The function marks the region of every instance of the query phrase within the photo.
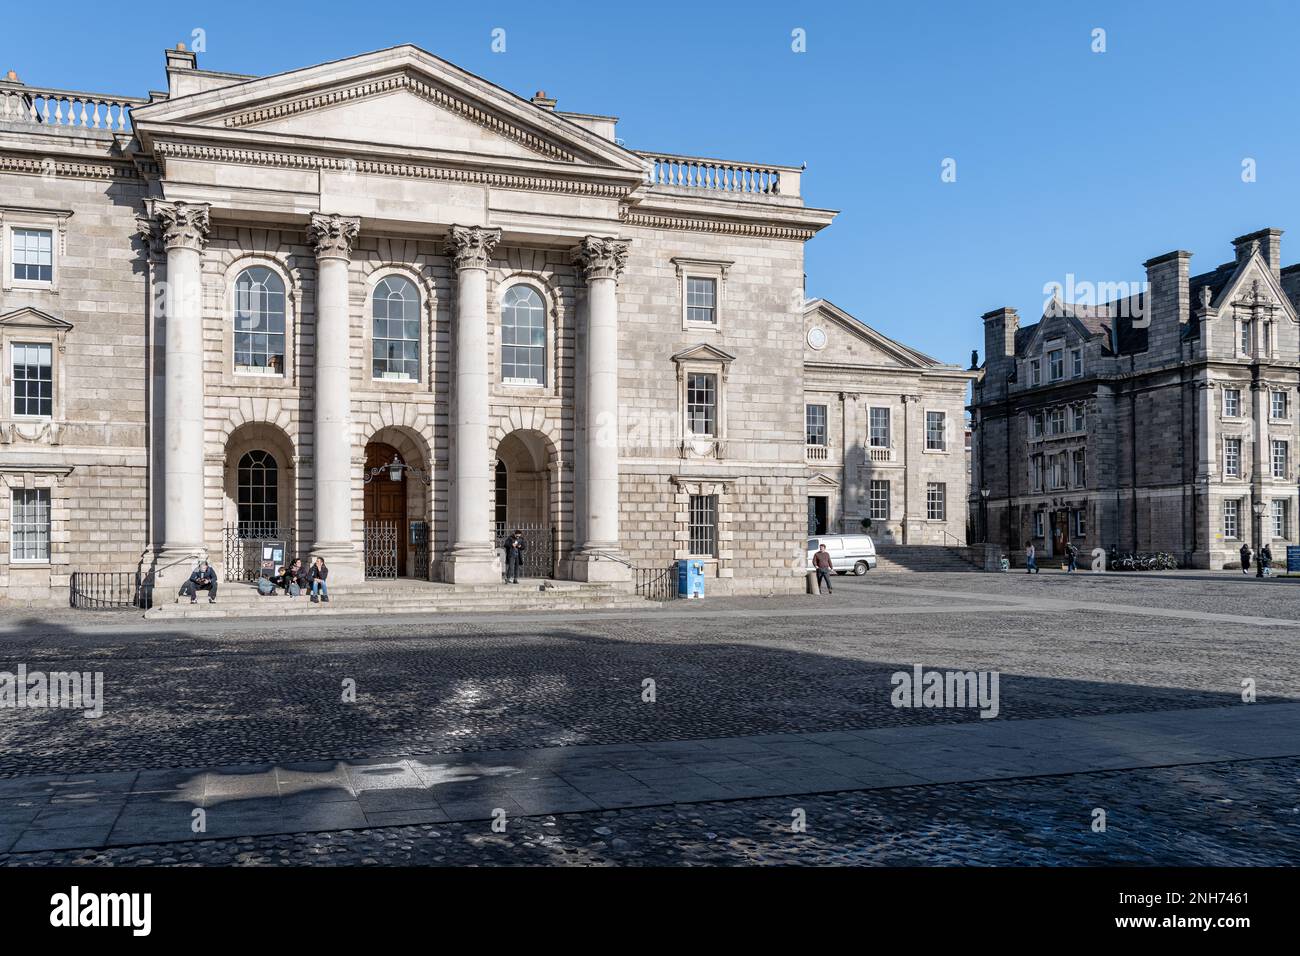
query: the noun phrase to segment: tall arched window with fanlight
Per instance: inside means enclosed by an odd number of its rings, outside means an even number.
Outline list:
[[[234,291],[234,365],[237,372],[279,375],[284,373],[286,300],[284,283],[277,273],[267,267],[256,266],[243,270],[236,279]]]
[[[263,450],[254,450],[243,455],[238,463],[237,486],[237,502],[239,522],[242,526],[265,524],[278,525],[278,466],[274,456]]]
[[[419,381],[420,346],[419,295],[414,283],[405,277],[390,275],[377,282],[372,297],[372,373],[374,379],[412,381]]]
[[[504,384],[527,385],[544,385],[546,358],[546,317],[543,299],[536,289],[526,285],[515,285],[507,289],[502,300],[501,345],[501,376]]]

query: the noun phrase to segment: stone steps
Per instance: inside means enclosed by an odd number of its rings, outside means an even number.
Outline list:
[[[910,572],[973,571],[979,570],[963,549],[941,546],[904,545],[877,551],[877,566],[872,573]]]
[[[366,584],[337,589],[329,603],[312,604],[306,594],[291,599],[282,594],[261,597],[251,585],[230,582],[219,589],[217,604],[210,604],[205,593],[200,592],[197,603],[191,604],[186,599],[158,604],[145,614],[146,619],[157,620],[283,616],[287,614],[336,615],[378,615],[483,612],[570,611],[574,610],[653,609],[659,605],[637,595],[626,586],[559,582],[543,591],[539,589],[540,581],[508,585],[456,585],[420,583]]]

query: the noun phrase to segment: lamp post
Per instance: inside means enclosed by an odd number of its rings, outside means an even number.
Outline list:
[[[982,487],[979,492],[981,499],[981,539],[982,543],[988,543],[988,526],[987,519],[988,515],[987,508],[990,489],[986,487]]]
[[[1252,505],[1255,526],[1254,530],[1257,577],[1263,578],[1263,563],[1261,558],[1262,546],[1262,518],[1267,509],[1266,503],[1258,499]]]
[[[431,479],[427,473],[417,467],[402,462],[398,456],[394,455],[393,459],[390,463],[369,469],[362,483],[368,484],[373,480],[386,473],[389,480],[395,482],[401,481],[403,477],[403,472],[409,471],[421,479],[426,485],[430,483]]]

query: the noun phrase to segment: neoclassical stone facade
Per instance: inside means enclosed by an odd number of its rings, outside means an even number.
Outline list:
[[[614,582],[687,556],[703,559],[712,592],[770,592],[799,588],[811,482],[834,482],[836,519],[850,525],[862,513],[861,471],[807,458],[807,387],[866,395],[876,365],[820,362],[806,346],[810,308],[803,298],[804,246],[835,214],[803,204],[799,169],[630,151],[616,139],[614,118],[560,111],[542,93],[528,102],[413,46],[399,47],[263,78],[203,70],[183,48],[167,52],[168,89],[147,99],[63,93],[0,82],[0,215],[5,253],[0,319],[6,386],[0,424],[0,588],[9,600],[63,600],[71,571],[141,571],[170,586],[204,555],[228,578],[248,572],[249,542],[283,539],[291,553],[325,555],[339,584],[367,577],[412,576],[470,585],[500,580],[496,549],[503,529],[523,526],[533,538],[540,574]],[[922,376],[898,394],[961,378],[893,343]],[[915,520],[915,477],[895,521],[900,537],[940,540]],[[966,489],[948,488],[951,525]]]
[[[1300,266],[1281,265],[1281,229],[1264,229],[1233,240],[1234,258],[1210,270],[1192,276],[1189,251],[1174,251],[1146,261],[1147,288],[1099,305],[1080,307],[1051,301],[1040,322],[1021,328],[1014,308],[985,313],[985,362],[974,392],[971,508],[978,509],[985,488],[988,536],[1019,560],[1031,540],[1042,555],[1059,556],[1071,540],[1083,550],[1170,552],[1185,566],[1217,569],[1239,564],[1239,546],[1271,544],[1276,563],[1285,559],[1285,545],[1297,543],[1297,450],[1300,389]]]

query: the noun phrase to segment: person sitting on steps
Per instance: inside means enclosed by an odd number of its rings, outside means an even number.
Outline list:
[[[329,603],[330,599],[328,594],[327,581],[329,571],[323,557],[317,556],[314,561],[308,575],[311,593],[310,599],[312,603],[322,602]]]
[[[189,596],[191,605],[197,603],[197,590],[209,590],[209,603],[215,603],[218,585],[216,576],[214,571],[205,560],[201,560],[198,566],[181,588],[180,592],[181,596]]]

